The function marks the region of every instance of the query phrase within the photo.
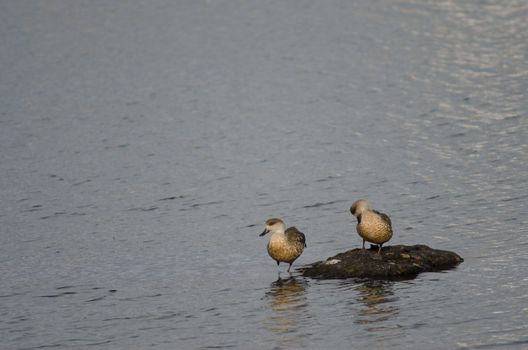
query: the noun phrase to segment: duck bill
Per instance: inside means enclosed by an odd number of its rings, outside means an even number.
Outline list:
[[[261,237],[267,234],[268,232],[269,234],[269,231],[265,229],[260,235],[259,233],[259,237]]]

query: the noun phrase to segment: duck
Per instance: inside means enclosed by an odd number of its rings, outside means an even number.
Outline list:
[[[263,236],[269,233],[272,233],[267,246],[267,251],[271,258],[276,260],[278,267],[281,261],[289,264],[288,273],[294,261],[302,254],[304,249],[306,246],[306,238],[304,234],[294,227],[287,228],[282,220],[278,218],[271,218],[266,221],[264,231],[259,236]]]
[[[360,199],[353,203],[350,209],[351,214],[357,218],[357,224],[356,229],[358,234],[363,240],[363,249],[365,249],[365,241],[367,241],[378,245],[378,254],[381,254],[382,245],[390,240],[393,234],[391,220],[389,216],[376,210],[370,208],[368,201],[364,199]]]

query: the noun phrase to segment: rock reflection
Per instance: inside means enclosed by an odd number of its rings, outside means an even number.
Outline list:
[[[386,335],[383,331],[393,330],[397,327],[392,323],[385,322],[399,314],[399,308],[391,302],[395,300],[393,290],[394,282],[386,281],[369,280],[357,285],[354,289],[358,292],[358,301],[365,306],[360,309],[357,317],[354,323],[363,325],[368,332],[376,332],[378,336],[385,337]]]
[[[265,321],[265,326],[270,332],[274,333],[278,348],[286,348],[298,345],[302,340],[304,336],[300,331],[304,326],[309,317],[307,315],[307,302],[305,293],[306,291],[307,281],[293,277],[282,279],[280,278],[271,284],[269,292],[265,295],[270,299],[272,313]]]

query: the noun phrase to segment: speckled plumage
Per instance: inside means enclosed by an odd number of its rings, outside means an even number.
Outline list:
[[[277,262],[277,266],[281,262],[285,262],[289,264],[288,273],[293,263],[302,253],[306,245],[305,235],[296,228],[295,227],[291,227],[285,230],[285,226],[282,220],[274,218],[267,220],[265,229],[261,236],[265,235],[267,233],[271,232],[271,236],[267,246],[268,254]]]
[[[358,233],[363,239],[363,249],[364,247],[365,241],[371,242],[379,245],[379,253],[381,250],[382,244],[390,240],[393,234],[391,221],[388,215],[379,212],[370,208],[368,202],[362,199],[353,203],[350,209],[351,213],[357,218],[358,222],[356,228]]]

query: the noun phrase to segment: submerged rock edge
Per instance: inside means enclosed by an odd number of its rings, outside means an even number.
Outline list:
[[[412,279],[422,272],[430,272],[448,270],[454,268],[465,260],[457,254],[450,251],[434,249],[424,245],[415,245],[411,246],[401,245],[383,247],[381,255],[377,255],[377,248],[365,250],[358,248],[338,254],[323,261],[319,261],[298,269],[303,276],[318,279],[368,278],[393,280]]]

